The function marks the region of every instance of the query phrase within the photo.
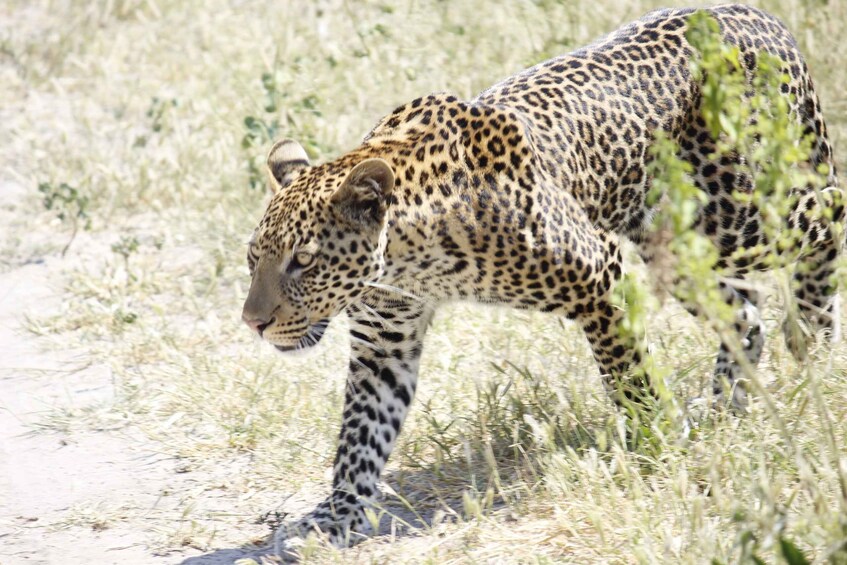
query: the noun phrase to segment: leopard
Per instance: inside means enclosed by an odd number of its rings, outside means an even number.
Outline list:
[[[315,166],[302,146],[289,138],[274,143],[266,160],[273,195],[247,247],[251,283],[241,317],[253,332],[282,352],[302,351],[320,342],[331,320],[343,313],[349,319],[349,364],[330,495],[302,519],[282,525],[275,535],[278,550],[316,530],[340,547],[350,545],[373,530],[366,513],[378,496],[379,481],[415,397],[426,331],[438,305],[461,300],[545,312],[574,321],[586,335],[603,383],[617,404],[638,400],[640,391],[652,391],[649,375],[636,371],[645,353],[620,326],[627,312],[616,304],[613,293],[624,275],[624,242],[631,242],[650,269],[659,247],[650,224],[663,200],[650,199],[652,150],[659,132],[677,142],[678,158],[690,165],[690,179],[706,197],[698,206],[694,229],[712,242],[720,255],[715,275],[722,300],[737,313],[735,329],[745,360],[755,367],[762,353],[765,331],[754,290],[728,282],[768,267],[745,260],[737,252],[766,242],[763,219],[754,202],[733,196],[753,189],[737,155],[722,153],[702,114],[703,78],[692,71],[693,49],[685,34],[694,7],[656,10],[581,49],[538,64],[500,82],[467,101],[447,92],[421,96],[383,117],[355,149]],[[705,9],[718,24],[723,42],[736,48],[748,82],[764,53],[782,59],[790,118],[813,140],[807,168],[820,172],[836,219],[844,218],[833,153],[810,72],[794,38],[779,19],[752,6],[730,4]],[[798,197],[787,222],[804,233],[793,289],[802,317],[817,333],[832,335],[838,332],[838,292],[832,276],[844,241],[832,221],[811,212],[822,207],[820,191],[797,186]],[[720,343],[712,381],[714,397],[742,408],[747,400],[738,359],[727,342]],[[786,333],[786,343],[798,359],[805,355],[803,345]]]

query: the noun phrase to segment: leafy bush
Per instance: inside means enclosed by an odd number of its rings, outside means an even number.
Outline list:
[[[56,186],[47,182],[43,182],[38,185],[38,190],[43,196],[43,205],[46,210],[54,212],[57,218],[63,222],[68,221],[72,224],[72,235],[60,254],[64,256],[74,239],[80,227],[86,230],[91,229],[91,220],[88,212],[89,202],[89,197],[75,187],[63,182]]]
[[[817,210],[808,212],[809,220],[821,220],[836,238],[843,238],[843,228],[833,218],[833,210],[840,202],[840,192],[821,193],[831,172],[826,164],[815,170],[805,165],[811,161],[814,134],[805,135],[797,116],[790,110],[792,102],[784,85],[789,81],[780,58],[764,53],[757,56],[750,81],[737,48],[722,42],[717,21],[702,10],[690,16],[687,38],[696,51],[692,66],[692,75],[702,80],[700,111],[713,138],[717,140],[715,160],[727,155],[736,162],[736,175],[752,179],[750,192],[737,191],[732,195],[740,203],[752,202],[760,213],[767,243],[740,249],[728,259],[748,264],[758,261],[777,270],[781,289],[790,289],[794,271],[804,267],[797,261],[804,251],[802,234],[788,219],[797,208],[798,188],[816,195]],[[718,293],[719,253],[709,238],[694,229],[697,213],[708,197],[690,178],[691,165],[679,157],[680,147],[660,130],[653,150],[650,171],[654,179],[649,201],[661,206],[654,225],[656,230],[667,230],[668,260],[673,265],[674,295],[697,310],[736,355],[743,372],[781,432],[781,439],[798,463],[823,472],[822,463],[813,462],[817,455],[794,443],[791,432],[782,419],[775,402],[749,362],[744,361],[739,335],[733,331],[734,313]],[[763,563],[760,552],[775,549],[788,564],[808,563],[802,551],[787,537],[786,515],[779,502],[761,492],[761,507],[770,509],[770,519],[759,514],[755,520],[748,520],[743,512],[736,513],[738,559],[744,562]],[[829,447],[836,463],[824,472],[840,474],[842,513],[847,509],[847,476],[837,463],[839,451],[830,420],[821,444]],[[806,369],[807,390],[821,420],[830,419],[816,381],[820,376]],[[796,299],[791,291],[782,293],[786,311],[797,311]],[[643,311],[636,308],[630,315],[630,325],[643,326]],[[839,561],[847,558],[843,544],[835,548],[830,557]],[[842,522],[839,528],[847,538],[847,523]]]

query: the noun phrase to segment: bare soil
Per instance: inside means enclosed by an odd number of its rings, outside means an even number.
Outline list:
[[[49,337],[38,337],[25,328],[27,318],[55,311],[62,301],[63,273],[72,262],[86,260],[75,250],[97,248],[90,245],[75,245],[64,259],[57,256],[28,258],[0,275],[0,564],[64,565],[91,564],[151,565],[160,563],[223,564],[256,553],[248,549],[220,550],[207,555],[187,545],[182,551],[157,552],[155,527],[163,515],[177,513],[180,501],[169,495],[184,492],[215,477],[183,472],[178,461],[161,454],[135,428],[116,422],[115,429],[75,429],[55,432],[56,424],[42,430],[45,416],[65,413],[76,414],[109,406],[116,399],[112,373],[104,362],[91,358],[84,349],[72,350],[58,347]],[[14,201],[22,194],[14,184],[2,184],[0,226],[17,211]]]

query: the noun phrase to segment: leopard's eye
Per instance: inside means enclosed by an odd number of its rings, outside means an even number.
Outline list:
[[[248,266],[251,276],[252,276],[255,270],[259,257],[256,246],[252,241],[248,246],[247,258]]]
[[[306,269],[311,266],[314,261],[314,254],[304,251],[300,251],[295,253],[288,265],[287,271],[290,273],[299,270]]]

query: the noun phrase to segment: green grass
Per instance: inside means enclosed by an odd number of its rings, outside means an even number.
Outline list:
[[[0,178],[27,188],[27,214],[14,220],[0,244],[3,271],[45,254],[60,255],[75,227],[44,207],[39,185],[75,187],[86,199],[86,222],[71,243],[61,311],[30,319],[30,330],[82,349],[113,370],[120,395],[115,404],[54,414],[44,425],[68,431],[120,426],[142,429],[151,449],[177,457],[200,481],[195,490],[175,493],[177,502],[153,514],[109,504],[80,515],[113,514],[150,525],[152,543],[165,550],[188,545],[211,549],[247,543],[263,530],[252,521],[290,496],[287,507],[305,509],[327,489],[346,372],[345,320],[338,319],[311,358],[283,358],[255,342],[238,318],[247,287],[246,242],[267,201],[267,191],[255,185],[255,165],[263,159],[271,136],[298,138],[317,161],[353,148],[379,117],[403,102],[430,91],[449,90],[467,98],[512,72],[582,45],[665,2],[443,2],[430,0],[367,2],[118,0],[111,2],[8,2],[0,26],[0,115],[7,133],[0,149]],[[660,450],[625,450],[622,446],[622,421],[603,392],[589,349],[577,328],[550,316],[465,305],[443,308],[428,335],[417,399],[387,473],[388,485],[434,523],[419,535],[378,538],[343,553],[317,544],[307,549],[314,561],[520,562],[745,562],[752,547],[768,562],[780,562],[779,537],[786,536],[814,561],[846,563],[847,518],[837,469],[847,467],[847,344],[821,350],[804,368],[793,361],[782,344],[780,293],[766,276],[768,345],[758,373],[777,407],[779,422],[755,402],[749,417],[709,419],[685,449],[660,436]],[[758,2],[783,18],[797,36],[815,77],[839,163],[845,163],[847,44],[842,40],[847,8],[836,1]],[[673,370],[670,387],[682,399],[696,396],[708,381],[717,340],[673,302],[650,310],[648,332],[659,362]],[[197,501],[218,490],[228,493],[227,508],[213,511]]]

